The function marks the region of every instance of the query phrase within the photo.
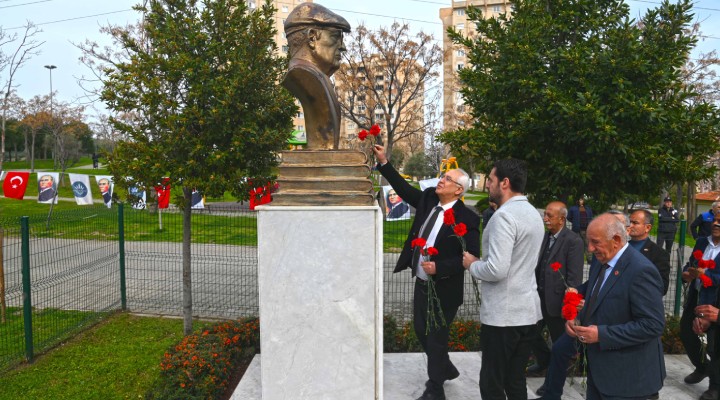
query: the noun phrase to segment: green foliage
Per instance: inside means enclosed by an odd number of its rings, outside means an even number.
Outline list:
[[[663,350],[664,354],[684,354],[685,350],[680,338],[680,316],[666,315],[666,321],[664,330],[661,339],[663,346]]]
[[[409,157],[405,164],[404,171],[407,174],[416,177],[420,177],[420,178],[434,175],[437,171],[437,167],[432,164],[430,158],[423,152],[418,152]]]
[[[414,330],[412,321],[406,322],[400,326],[394,316],[386,315],[383,322],[384,352],[388,353],[397,352],[423,352],[422,348]],[[455,319],[450,327],[450,335],[448,343],[450,351],[480,351],[480,323],[472,320]]]
[[[527,160],[531,166],[527,190],[541,202],[551,198],[567,199],[569,195],[586,194],[602,207],[629,194],[654,196],[669,182],[700,179],[712,176],[715,169],[704,164],[719,149],[718,111],[715,105],[696,100],[694,93],[683,84],[680,73],[697,39],[685,33],[692,19],[691,4],[686,0],[673,5],[666,1],[657,9],[651,10],[637,23],[629,18],[630,6],[619,0],[581,0],[570,2],[559,0],[521,0],[515,2],[512,16],[483,19],[479,9],[468,9],[468,18],[476,23],[476,38],[466,38],[456,32],[449,32],[453,41],[468,48],[469,63],[474,65],[459,72],[466,104],[471,105],[475,128],[444,135],[443,139],[456,151],[462,152],[464,143],[478,148],[478,156],[490,160],[511,157]]]
[[[145,398],[150,399],[165,400],[216,399],[227,390],[234,370],[242,366],[242,360],[251,359],[259,348],[259,320],[256,318],[243,321],[222,322],[205,329],[201,333],[186,336],[177,344],[169,348],[160,364],[161,375],[147,392]]]
[[[134,118],[112,118],[114,128],[131,139],[119,143],[108,159],[108,167],[119,186],[153,186],[169,175],[172,187],[195,188],[208,196],[219,196],[228,190],[238,198],[247,198],[250,184],[244,178],[253,177],[256,184],[270,177],[271,167],[277,164],[276,154],[283,148],[292,131],[291,118],[297,110],[289,93],[278,84],[287,61],[278,55],[274,39],[276,21],[273,9],[269,2],[255,10],[248,9],[247,2],[236,0],[151,0],[146,7],[135,7],[145,13],[143,34],[134,34],[128,29],[112,30],[115,39],[128,56],[126,60],[107,65],[101,97],[116,114]],[[188,192],[179,204],[190,203]]]

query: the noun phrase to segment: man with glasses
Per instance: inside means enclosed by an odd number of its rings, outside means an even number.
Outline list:
[[[445,399],[444,382],[459,377],[459,372],[450,360],[448,352],[449,328],[463,300],[464,281],[463,256],[463,248],[452,227],[443,223],[445,214],[452,209],[456,224],[464,223],[468,229],[464,239],[469,253],[477,256],[479,252],[479,230],[480,218],[460,200],[469,185],[469,175],[459,168],[448,171],[439,181],[436,188],[429,188],[422,191],[412,186],[400,176],[388,160],[383,146],[375,145],[372,149],[378,161],[378,169],[400,197],[416,209],[416,215],[394,270],[395,274],[409,268],[415,280],[413,306],[414,326],[415,332],[427,356],[427,367],[428,379],[419,400],[436,400]],[[431,278],[434,282],[445,324],[438,327],[426,325],[428,314],[428,282]],[[420,254],[411,247],[411,242],[420,236],[427,240],[427,247],[435,247],[439,252],[427,262],[423,261]]]

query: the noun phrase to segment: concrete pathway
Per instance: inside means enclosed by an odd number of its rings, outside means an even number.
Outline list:
[[[414,400],[422,394],[426,377],[426,359],[424,353],[384,353],[384,377],[383,394],[385,400]],[[480,398],[478,383],[481,357],[479,352],[456,352],[449,355],[460,372],[460,378],[444,384],[447,400],[475,400]],[[683,377],[692,371],[691,365],[685,355],[665,355],[667,375],[664,388],[660,391],[660,399],[669,400],[695,400],[707,389],[707,379],[696,385],[688,385],[683,382]],[[261,400],[260,371],[260,355],[256,355],[230,400]],[[581,400],[585,398],[585,390],[582,386],[582,378],[569,378],[566,383],[563,398],[569,400]],[[530,399],[537,398],[533,391],[542,385],[544,378],[527,378],[527,392]]]

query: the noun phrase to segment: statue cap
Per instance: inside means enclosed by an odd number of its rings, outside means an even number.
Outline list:
[[[324,6],[314,3],[303,3],[294,8],[287,18],[284,24],[284,28],[286,36],[305,28],[314,26],[321,27],[330,27],[339,29],[344,32],[349,33],[351,30],[350,24],[341,16],[332,12]]]

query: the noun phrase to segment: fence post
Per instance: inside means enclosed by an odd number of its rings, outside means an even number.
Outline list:
[[[31,287],[30,270],[29,232],[29,216],[24,216],[20,218],[21,228],[21,245],[22,267],[23,304],[23,312],[25,343],[25,351],[26,361],[31,362],[33,358],[34,351],[33,346],[32,315]]]
[[[124,203],[118,203],[118,221],[119,243],[119,256],[120,278],[121,310],[126,311],[127,307],[126,284],[125,257],[124,221]]]
[[[682,278],[682,270],[684,263],[685,243],[687,227],[687,220],[680,220],[680,229],[679,244],[677,250],[678,254],[677,263],[676,286],[674,316],[679,316],[682,302],[683,281]]]

